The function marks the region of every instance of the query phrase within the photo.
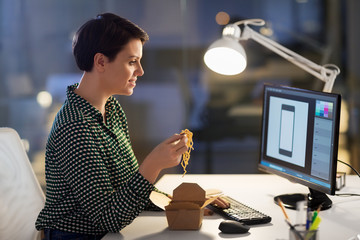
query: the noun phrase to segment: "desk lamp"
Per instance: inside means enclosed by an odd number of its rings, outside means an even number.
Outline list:
[[[330,64],[326,64],[322,66],[318,65],[281,45],[259,33],[251,29],[248,25],[262,26],[266,23],[260,19],[251,19],[236,22],[228,25],[223,29],[222,38],[214,42],[207,51],[204,56],[204,62],[210,69],[220,74],[227,75],[235,75],[240,73],[246,68],[246,54],[243,48],[239,43],[240,40],[245,40],[252,39],[272,51],[326,83],[324,84],[323,92],[331,93],[336,76],[341,72],[336,65]],[[325,193],[309,188],[311,194],[309,195],[311,202],[318,204],[321,203],[324,210],[331,207],[331,200],[327,197]],[[293,206],[300,199],[304,200],[302,196],[299,198],[299,194],[292,194],[288,199],[292,203],[288,206]]]
[[[241,73],[246,67],[247,60],[245,51],[239,42],[241,40],[245,40],[252,39],[272,51],[311,74],[325,83],[323,90],[325,92],[331,92],[336,76],[340,73],[340,69],[336,65],[330,64],[326,64],[322,66],[318,65],[296,53],[286,48],[278,43],[251,29],[248,25],[252,25],[261,26],[265,24],[265,21],[258,19],[251,19],[240,21],[228,25],[223,29],[222,38],[214,42],[208,49],[204,56],[204,62],[213,71],[223,75],[235,75]],[[242,30],[238,27],[242,25]]]

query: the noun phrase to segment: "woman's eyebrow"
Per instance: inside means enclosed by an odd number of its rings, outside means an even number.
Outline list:
[[[140,56],[136,55],[131,55],[127,58],[142,58]]]

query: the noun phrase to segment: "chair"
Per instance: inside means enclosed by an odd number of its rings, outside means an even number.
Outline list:
[[[45,199],[43,192],[36,178],[29,160],[19,136],[15,130],[10,128],[0,128],[0,239],[9,240],[34,240],[40,239],[40,233],[35,228],[35,223],[37,216],[44,205]]]

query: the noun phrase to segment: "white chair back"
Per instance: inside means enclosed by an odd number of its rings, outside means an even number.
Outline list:
[[[40,233],[35,228],[35,221],[41,209],[43,208],[45,200],[44,194],[34,173],[23,145],[17,132],[10,128],[0,128],[0,239],[5,240],[31,240],[40,239]]]

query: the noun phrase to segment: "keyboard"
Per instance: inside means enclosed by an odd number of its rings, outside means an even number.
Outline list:
[[[249,225],[261,224],[268,223],[271,221],[271,217],[244,204],[228,196],[221,196],[221,198],[229,202],[230,204],[230,208],[224,209],[218,207],[211,204],[207,206],[210,209],[216,213],[228,219],[234,220]]]

